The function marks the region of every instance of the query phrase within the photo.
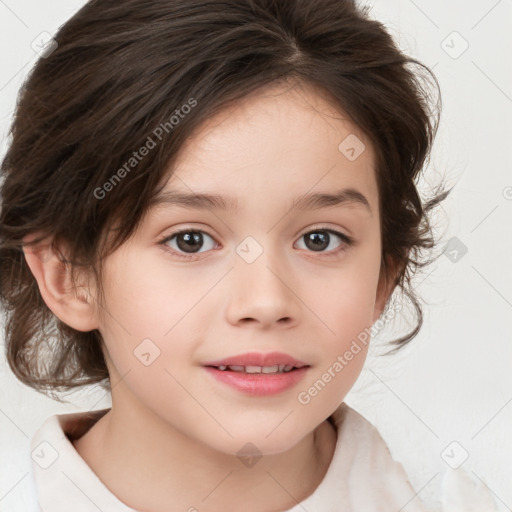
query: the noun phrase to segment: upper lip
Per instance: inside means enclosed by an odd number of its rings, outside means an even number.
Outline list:
[[[300,368],[308,365],[304,362],[297,359],[285,353],[276,352],[264,353],[251,352],[204,363],[204,366],[211,366],[215,367],[222,366],[257,366],[262,367],[266,366],[285,365]]]

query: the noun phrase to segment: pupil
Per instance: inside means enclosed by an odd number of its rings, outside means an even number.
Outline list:
[[[313,250],[324,249],[329,246],[329,234],[324,232],[318,232],[316,233],[312,233],[306,236],[306,245],[308,245],[308,241],[313,243],[312,247],[307,246]]]
[[[182,250],[186,252],[194,252],[194,249],[199,249],[202,244],[202,237],[201,233],[195,232],[190,232],[186,233],[182,233],[177,236],[177,241],[178,247]],[[183,240],[186,243],[179,243]]]

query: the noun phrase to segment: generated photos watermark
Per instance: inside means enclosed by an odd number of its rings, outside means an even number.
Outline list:
[[[297,398],[300,404],[305,405],[309,404],[313,398],[317,396],[354,358],[367,345],[371,338],[383,329],[386,324],[394,318],[397,312],[401,311],[402,307],[401,303],[397,303],[386,312],[374,323],[370,329],[366,328],[353,339],[349,348],[343,354],[338,355],[336,359],[316,381],[308,388],[298,393]]]
[[[139,165],[139,164],[162,140],[165,133],[169,134],[192,109],[197,105],[197,101],[192,96],[180,108],[176,109],[173,115],[166,121],[158,125],[147,138],[143,145],[133,152],[131,157],[100,187],[95,188],[93,194],[96,199],[101,200],[119,184],[123,178]]]

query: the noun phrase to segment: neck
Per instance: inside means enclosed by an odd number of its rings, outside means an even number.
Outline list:
[[[186,436],[162,421],[129,407],[125,409],[112,407],[91,429],[73,443],[77,451],[105,485],[125,504],[140,511],[162,512],[169,509],[170,502],[175,510],[210,512],[227,512],[240,510],[241,499],[245,512],[281,511],[291,508],[312,494],[324,477],[332,458],[336,441],[336,433],[329,421],[325,421],[287,452],[263,456],[254,464],[245,464],[236,456],[219,452]]]

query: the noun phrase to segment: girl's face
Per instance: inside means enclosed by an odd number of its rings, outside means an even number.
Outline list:
[[[234,454],[253,445],[263,454],[279,453],[291,448],[324,421],[341,403],[362,369],[368,347],[356,338],[378,318],[387,297],[379,281],[381,250],[377,188],[373,152],[368,139],[309,88],[290,90],[272,88],[247,98],[235,108],[211,120],[183,147],[173,173],[157,203],[150,210],[132,237],[105,260],[105,305],[99,311],[98,327],[104,339],[112,386],[113,413],[143,415],[163,428],[225,453]],[[216,196],[216,200],[198,198],[201,194]],[[303,368],[284,372],[284,365]]]

